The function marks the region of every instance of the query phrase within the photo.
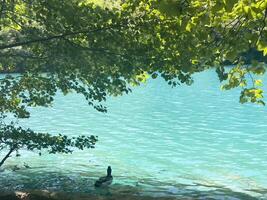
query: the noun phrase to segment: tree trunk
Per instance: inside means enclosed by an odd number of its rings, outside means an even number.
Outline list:
[[[0,165],[0,167],[3,165],[6,160],[11,154],[14,150],[13,148],[10,148],[9,152],[7,153],[5,157],[1,160]]]

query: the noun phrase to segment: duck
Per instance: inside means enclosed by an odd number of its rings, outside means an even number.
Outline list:
[[[103,177],[101,177],[95,182],[94,186],[97,187],[102,187],[110,185],[112,183],[113,179],[112,174],[111,176],[112,170],[110,166],[108,166],[107,171],[107,175]]]

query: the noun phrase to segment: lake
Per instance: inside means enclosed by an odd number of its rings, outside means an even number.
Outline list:
[[[106,103],[108,110],[106,114],[100,113],[89,107],[83,97],[73,94],[65,96],[58,94],[52,108],[33,108],[31,118],[26,120],[20,120],[20,124],[38,131],[54,133],[61,133],[74,136],[79,134],[98,135],[99,139],[95,149],[77,151],[70,155],[51,155],[45,154],[41,156],[30,152],[21,152],[22,156],[10,158],[5,165],[5,171],[1,172],[0,188],[16,190],[31,189],[46,189],[54,191],[80,192],[106,194],[102,190],[94,190],[93,183],[98,177],[105,175],[107,166],[112,166],[114,179],[113,184],[109,189],[110,193],[119,193],[158,196],[182,197],[224,199],[267,199],[267,111],[266,107],[250,104],[239,104],[239,90],[221,91],[219,82],[213,70],[195,75],[193,86],[179,86],[173,89],[161,79],[151,80],[139,87],[135,88],[131,94],[120,97],[110,97]],[[13,172],[11,168],[16,164],[22,168]],[[30,169],[23,168],[24,161],[29,165]]]

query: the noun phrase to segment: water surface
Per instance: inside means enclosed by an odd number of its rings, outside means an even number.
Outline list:
[[[99,141],[93,150],[78,151],[70,155],[45,155],[41,156],[28,152],[22,152],[22,156],[18,158],[11,158],[6,162],[5,171],[1,173],[0,188],[9,189],[46,189],[60,191],[98,193],[104,191],[95,190],[93,186],[94,179],[105,174],[106,168],[109,164],[113,167],[114,183],[110,188],[109,192],[140,194],[155,196],[194,197],[221,199],[262,199],[267,198],[267,108],[250,104],[239,104],[239,90],[235,90],[224,92],[220,90],[220,84],[213,70],[196,75],[193,86],[179,86],[173,89],[160,79],[151,81],[135,89],[132,94],[114,98],[110,98],[106,104],[108,108],[108,114],[99,113],[88,106],[82,96],[72,94],[67,96],[58,94],[53,108],[38,108],[32,109],[32,114],[30,119],[19,121],[23,126],[30,127],[35,130],[53,133],[63,133],[68,135],[91,134],[98,135]],[[15,165],[21,166],[22,169],[14,172],[10,169]],[[30,165],[31,169],[22,168],[24,161]]]

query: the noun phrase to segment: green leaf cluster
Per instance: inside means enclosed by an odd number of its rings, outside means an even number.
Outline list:
[[[106,108],[102,103],[110,96],[115,96],[130,93],[132,87],[140,84],[150,78],[162,77],[172,87],[182,84],[192,85],[193,81],[192,75],[210,68],[216,68],[219,79],[226,82],[222,87],[227,90],[238,87],[242,89],[240,103],[250,102],[263,104],[263,92],[261,88],[261,81],[255,80],[255,76],[264,74],[266,65],[251,60],[249,65],[244,64],[244,52],[255,49],[262,54],[263,58],[267,53],[267,22],[267,0],[126,0],[122,1],[88,0],[70,0],[66,1],[52,0],[12,0],[0,2],[0,72],[21,72],[16,75],[8,75],[0,79],[0,112],[3,116],[8,113],[12,113],[15,117],[26,118],[30,116],[28,108],[34,106],[51,106],[54,100],[54,96],[59,92],[66,94],[73,92],[83,95],[89,105],[102,112],[106,112]],[[224,70],[225,62],[229,62],[234,66],[230,71]]]
[[[18,153],[21,150],[28,150],[37,152],[41,155],[42,150],[46,150],[49,154],[64,153],[72,153],[74,149],[80,149],[82,150],[86,148],[94,148],[95,144],[98,140],[96,136],[90,135],[92,136],[85,136],[83,135],[76,137],[69,138],[68,136],[60,134],[56,135],[52,135],[47,133],[37,133],[29,129],[23,129],[22,127],[18,127],[13,124],[8,125],[2,125],[0,128],[0,151],[4,149],[8,149],[11,153],[16,152]],[[0,162],[0,167],[3,163],[5,162]]]

